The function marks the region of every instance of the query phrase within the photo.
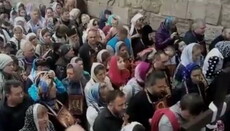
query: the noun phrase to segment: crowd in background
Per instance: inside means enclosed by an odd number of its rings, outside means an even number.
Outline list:
[[[230,56],[230,28],[224,28],[221,34],[208,45],[205,41],[206,22],[201,19],[195,19],[184,36],[180,36],[177,30],[177,17],[167,16],[155,32],[145,20],[145,15],[138,11],[132,18],[129,25],[124,25],[118,15],[106,9],[102,12],[99,19],[91,17],[83,7],[84,3],[79,3],[75,0],[51,0],[50,4],[36,6],[32,3],[19,3],[12,5],[8,0],[0,0],[0,131],[117,131],[178,131],[182,124],[192,121],[203,112],[208,109],[209,104],[216,98],[214,94],[218,91],[220,81],[227,81],[230,76],[229,60]],[[229,123],[230,117],[228,112],[214,124],[213,129],[203,127],[207,130],[224,131],[230,130]]]

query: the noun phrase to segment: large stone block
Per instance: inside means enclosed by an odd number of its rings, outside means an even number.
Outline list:
[[[206,19],[205,17],[206,22],[213,25],[217,25],[220,17],[221,7],[221,3],[213,2],[208,1],[207,3],[206,10]]]
[[[223,6],[222,4],[221,18],[221,25],[228,27],[230,27],[230,5],[228,5],[224,4]]]
[[[102,11],[106,9],[106,5],[101,3],[101,4],[97,2],[88,1],[87,4],[88,2],[88,11],[91,16],[96,17],[98,18],[100,15]]]
[[[136,8],[141,8],[142,6],[142,4],[143,0],[127,0],[127,2],[131,7]]]
[[[166,17],[157,14],[151,13],[150,18],[150,26],[154,29],[152,30],[157,30],[159,27],[162,21],[163,22],[165,18]]]
[[[112,7],[112,9],[113,13],[119,15],[121,19],[121,22],[124,24],[129,24],[130,22],[131,13],[131,9],[127,7],[122,7],[124,8],[120,7],[117,7],[116,6]]]
[[[190,24],[191,26],[192,21],[187,19],[178,19],[177,24],[176,24],[178,32],[180,36],[184,36],[186,32],[190,29]]]
[[[196,19],[198,18],[205,19],[206,12],[206,8],[207,2],[206,0],[189,0],[187,12],[186,17],[188,19]]]
[[[215,39],[215,38],[221,34],[223,27],[224,26],[215,26],[207,24],[206,26],[205,35],[205,40],[206,40],[208,44],[212,42],[211,41]]]
[[[159,0],[144,0],[142,4],[142,10],[143,8],[146,12],[147,11],[157,14],[159,13],[161,5],[161,1]]]
[[[11,0],[13,6],[14,6],[19,2],[21,2],[25,4],[26,5],[28,3],[32,3],[36,6],[38,7],[40,4],[45,4],[43,5],[49,6],[49,2],[51,1],[47,0],[32,0],[34,1],[28,0]]]
[[[188,1],[189,0],[162,0],[162,6],[161,4],[160,14],[168,16],[175,16],[179,18],[185,18],[186,16]]]

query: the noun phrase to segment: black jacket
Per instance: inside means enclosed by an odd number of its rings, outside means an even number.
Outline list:
[[[0,107],[0,131],[18,131],[24,126],[24,122],[26,110],[27,110],[29,106],[33,104],[31,100],[30,99],[26,97],[21,104],[16,107],[11,107],[7,106],[6,102],[5,101],[3,102],[2,100]]]
[[[221,35],[219,36],[213,40],[209,46],[209,50],[212,50],[218,42],[223,41],[226,39]]]
[[[120,131],[122,127],[123,121],[122,119],[114,116],[112,114],[109,110],[108,108],[104,108],[100,114],[99,114],[95,120],[93,127],[93,130],[96,131]]]
[[[90,44],[86,43],[84,44],[80,47],[79,54],[83,61],[84,69],[85,71],[90,72],[91,72],[91,67],[93,62],[96,62],[97,53],[104,48],[101,44],[97,44],[98,46],[97,45],[97,50],[92,49],[89,45]]]

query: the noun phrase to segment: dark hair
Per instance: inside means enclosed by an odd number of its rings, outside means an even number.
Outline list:
[[[62,43],[54,43],[52,44],[54,52],[58,52],[60,47],[61,47]]]
[[[161,57],[159,56],[163,54],[167,56],[168,56],[164,51],[160,50],[158,51],[154,54],[153,60],[156,60],[154,59]]]
[[[102,53],[101,57],[102,61],[106,61],[108,57],[109,58],[110,57],[110,53],[109,52],[106,52]]]
[[[62,16],[65,12],[69,12],[69,9],[67,8],[62,8],[62,14],[61,12]]]
[[[158,79],[162,79],[166,78],[165,73],[161,71],[155,71],[151,73],[146,77],[145,83],[145,87],[150,87],[156,84],[156,80]]]
[[[204,109],[204,103],[202,97],[196,93],[190,93],[192,94],[187,94],[183,96],[180,102],[181,111],[182,110],[188,110],[191,115],[199,115]]]
[[[99,64],[101,65],[97,65],[94,70],[94,73],[95,75],[99,73],[100,70],[106,70],[106,69],[103,65]]]
[[[47,33],[48,32],[49,34],[49,30],[46,28],[41,30],[41,35],[44,36],[46,32]]]
[[[110,90],[106,98],[107,105],[108,103],[109,105],[109,103],[114,101],[117,97],[124,97],[125,95],[122,91],[118,90],[112,90],[111,92]]]
[[[138,124],[134,126],[132,131],[145,131],[145,127],[142,125]]]
[[[13,63],[18,65],[19,62],[17,57],[15,55],[11,55],[9,56],[13,59]]]
[[[49,10],[53,11],[53,8],[49,7],[47,7],[46,9],[46,13],[48,9]]]
[[[4,91],[6,94],[10,94],[11,92],[11,88],[14,88],[12,87],[16,88],[20,87],[23,88],[22,85],[22,83],[20,81],[16,80],[7,80],[5,83],[4,87]]]
[[[61,25],[57,26],[56,32],[61,33],[67,33],[68,29],[69,28],[65,25],[63,24],[59,24]]]
[[[179,49],[179,43],[183,41],[182,39],[177,39],[179,40],[175,41],[174,46],[175,50],[178,51]]]

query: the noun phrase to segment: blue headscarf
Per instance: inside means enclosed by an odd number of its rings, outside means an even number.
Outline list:
[[[171,16],[168,16],[165,18],[164,25],[167,30],[170,30],[174,21],[175,21],[175,17]]]
[[[89,89],[87,93],[86,91],[86,96],[87,104],[88,106],[92,106],[98,109],[102,106],[103,106],[106,104],[102,102],[100,98],[100,91],[99,93],[100,87],[100,85],[101,84],[97,83]]]
[[[187,65],[184,69],[183,73],[183,77],[185,81],[190,81],[191,79],[191,77],[190,77],[193,70],[195,69],[199,69],[201,67],[195,63],[191,63]]]
[[[117,16],[113,14],[114,15],[111,15],[109,16],[107,21],[106,24],[110,26],[112,26],[112,20]]]

